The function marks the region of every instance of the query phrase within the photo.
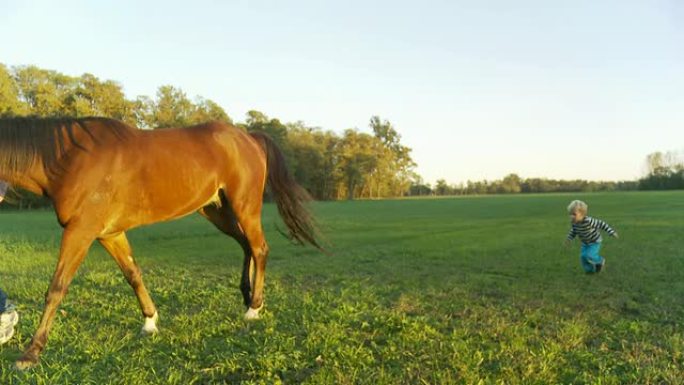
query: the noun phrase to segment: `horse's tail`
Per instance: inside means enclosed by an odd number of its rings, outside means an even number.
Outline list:
[[[277,205],[280,215],[289,231],[285,236],[299,244],[307,243],[323,251],[317,239],[318,230],[313,217],[305,205],[311,198],[308,192],[295,181],[288,170],[283,153],[273,140],[267,134],[260,132],[251,132],[250,135],[262,146],[267,158],[267,181]]]

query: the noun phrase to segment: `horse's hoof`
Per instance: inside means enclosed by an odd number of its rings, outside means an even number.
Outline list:
[[[258,320],[260,317],[259,312],[263,307],[263,305],[256,309],[254,309],[250,307],[247,311],[244,316],[245,321],[251,321]]]
[[[23,357],[21,358],[15,362],[15,369],[21,371],[23,371],[31,368],[37,365],[39,360],[25,357]]]
[[[144,326],[142,327],[141,334],[146,335],[153,335],[158,333],[159,331],[156,325],[156,323],[158,319],[158,313],[155,311],[154,315],[151,317],[146,317],[145,320]]]
[[[159,332],[158,328],[154,327],[155,328],[147,328],[143,327],[141,330],[140,334],[143,336],[153,336],[158,334]]]

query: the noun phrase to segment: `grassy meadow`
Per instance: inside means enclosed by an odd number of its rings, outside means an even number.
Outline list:
[[[0,349],[0,384],[370,384],[684,384],[684,192],[636,192],[628,193],[530,195],[317,203],[313,206],[333,253],[329,255],[289,244],[275,229],[277,214],[272,204],[265,207],[264,222],[271,249],[266,278],[266,305],[259,322],[243,322],[244,309],[238,288],[242,255],[240,247],[197,215],[128,232],[147,286],[160,312],[160,334],[151,338],[138,335],[143,322],[135,297],[116,265],[98,244],[93,246],[58,313],[40,365],[24,373],[13,370],[14,363],[37,327],[47,287],[56,262],[60,231],[52,211],[0,211],[0,284],[18,306],[21,318],[15,337]],[[589,203],[589,214],[605,220],[619,232],[621,239],[605,238],[602,254],[608,259],[604,273],[585,275],[579,263],[579,241],[564,249],[562,244],[570,225],[565,209],[570,200],[579,198]]]

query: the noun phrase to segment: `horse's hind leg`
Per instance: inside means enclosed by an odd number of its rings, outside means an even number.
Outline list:
[[[118,264],[126,279],[133,289],[138,299],[145,321],[142,332],[148,334],[152,334],[158,332],[156,325],[158,314],[155,306],[143,282],[141,270],[133,258],[131,248],[124,232],[121,232],[112,236],[98,239],[103,246]]]
[[[199,209],[199,213],[215,225],[220,231],[233,238],[239,243],[244,253],[244,260],[240,287],[245,306],[249,307],[251,302],[251,290],[252,286],[254,265],[252,262],[252,254],[250,245],[228,203],[222,193],[221,196],[222,203],[220,207],[212,204]]]
[[[230,202],[237,202],[233,206],[233,210],[252,251],[253,276],[251,297],[245,319],[250,320],[259,318],[259,312],[263,306],[265,273],[267,259],[269,248],[266,242],[261,223],[262,198],[260,193],[233,199]]]
[[[263,304],[263,292],[266,262],[268,249],[261,225],[262,193],[255,193],[256,189],[250,189],[248,193],[241,196],[228,196],[221,193],[221,206],[208,205],[198,211],[206,217],[223,232],[235,238],[240,244],[244,251],[244,259],[242,275],[241,288],[245,304],[248,308],[244,318],[248,320],[257,319]]]

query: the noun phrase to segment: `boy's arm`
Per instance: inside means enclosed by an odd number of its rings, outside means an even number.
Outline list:
[[[575,238],[576,236],[575,228],[573,227],[572,226],[565,240],[566,245],[567,244]]]
[[[601,219],[596,219],[599,228],[605,231],[611,236],[618,238],[618,236],[617,232],[604,221],[600,220]]]

